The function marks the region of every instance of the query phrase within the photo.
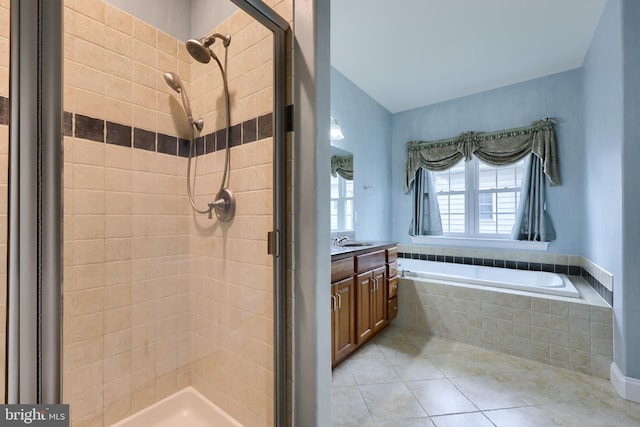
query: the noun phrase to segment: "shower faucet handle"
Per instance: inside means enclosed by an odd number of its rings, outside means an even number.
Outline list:
[[[209,209],[208,214],[209,219],[212,219],[212,212],[215,210],[216,215],[218,219],[224,222],[228,222],[234,217],[235,213],[235,197],[232,191],[226,188],[224,188],[218,193],[217,198],[214,202],[209,202],[208,205]]]

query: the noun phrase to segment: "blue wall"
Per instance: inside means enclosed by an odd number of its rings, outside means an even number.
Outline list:
[[[622,49],[621,2],[617,0],[611,0],[604,11],[583,66],[584,72],[585,161],[585,167],[588,172],[585,177],[585,235],[584,256],[614,274],[615,297],[614,304],[616,313],[615,340],[617,363],[624,373],[625,359],[624,342],[622,335],[624,329],[622,312],[623,244],[623,215],[622,211],[623,197],[622,155],[623,149],[623,53]]]
[[[354,153],[354,202],[358,220],[355,226],[356,238],[360,240],[388,240],[392,237],[389,232],[390,214],[389,197],[390,163],[391,113],[360,89],[332,66],[331,71],[331,114],[340,124],[345,136],[343,140],[331,141],[332,145]],[[327,164],[327,173],[331,169]]]
[[[622,345],[616,345],[615,362],[625,376],[640,379],[640,295],[640,263],[637,258],[640,253],[640,168],[637,163],[640,158],[640,30],[638,24],[640,17],[640,3],[636,0],[623,0],[621,9],[623,36],[623,136],[622,159],[622,210],[623,214],[622,227],[623,245],[622,249],[623,271],[621,287],[615,287],[614,308],[617,318],[622,317],[621,327]],[[618,3],[617,0],[609,3]]]
[[[549,188],[547,195],[547,208],[552,218],[558,238],[550,244],[549,252],[565,254],[578,254],[582,252],[584,219],[583,214],[584,187],[582,183],[585,175],[584,160],[584,129],[582,109],[582,69],[577,69],[445,102],[394,114],[392,120],[392,169],[391,173],[392,205],[392,239],[404,243],[410,243],[408,230],[411,219],[411,195],[405,195],[403,190],[406,159],[406,143],[411,140],[436,140],[456,136],[465,131],[492,131],[529,125],[533,121],[547,117],[557,118],[556,132],[560,159],[562,185]]]
[[[640,30],[637,25],[640,14],[640,4],[635,0],[610,0],[600,22],[584,64],[585,167],[589,171],[585,180],[585,238],[584,256],[614,274],[614,361],[624,376],[640,379],[640,318],[640,265],[637,258],[640,251],[640,223],[638,219],[640,208],[640,171],[637,160],[640,156],[640,65]]]

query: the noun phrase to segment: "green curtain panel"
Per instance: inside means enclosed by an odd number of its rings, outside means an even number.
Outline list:
[[[338,175],[347,180],[353,180],[353,156],[340,156],[334,155],[331,159],[331,173],[333,177],[337,177]]]
[[[409,235],[413,236],[428,235],[442,235],[443,233],[441,218],[437,196],[435,181],[432,173],[423,168],[418,168],[415,179],[413,183],[414,189],[412,200],[412,206],[413,210],[412,221],[410,226]]]
[[[555,239],[556,235],[551,219],[546,211],[544,174],[541,160],[535,155],[530,155],[524,172],[519,205],[514,225],[511,236],[513,240],[536,241],[548,242]]]

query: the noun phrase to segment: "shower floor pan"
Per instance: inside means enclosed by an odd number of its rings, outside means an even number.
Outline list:
[[[112,427],[187,427],[242,427],[242,425],[209,401],[192,387],[188,387],[142,410],[111,426]]]

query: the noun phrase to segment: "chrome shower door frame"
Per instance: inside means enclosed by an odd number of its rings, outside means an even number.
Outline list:
[[[24,403],[60,403],[61,396],[62,214],[62,60],[63,2],[43,0],[11,0],[10,116],[8,248],[6,402],[15,404]]]
[[[273,199],[274,213],[272,239],[271,243],[274,269],[273,273],[274,297],[274,426],[285,426],[288,412],[287,389],[287,311],[286,278],[288,238],[287,233],[286,169],[287,165],[286,138],[286,116],[287,112],[286,97],[287,93],[286,86],[286,40],[290,27],[284,19],[260,0],[230,0],[273,33],[273,61],[274,65],[273,100],[273,139],[274,149],[273,160],[274,182]]]

